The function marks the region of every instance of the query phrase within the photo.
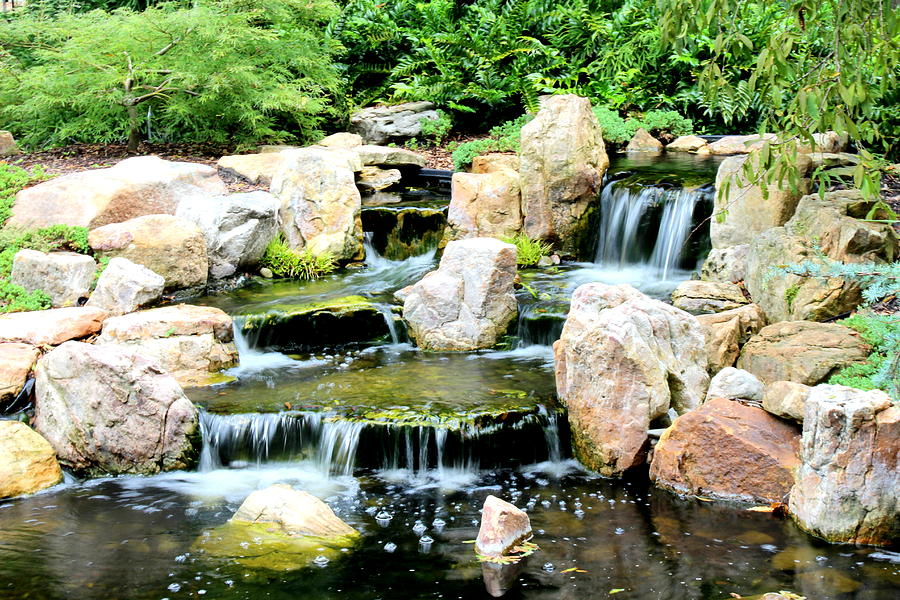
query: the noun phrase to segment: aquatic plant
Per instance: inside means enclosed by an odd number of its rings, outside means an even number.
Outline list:
[[[542,257],[547,256],[550,252],[552,248],[551,244],[530,238],[525,233],[520,233],[513,237],[507,237],[501,238],[505,243],[515,244],[517,251],[517,264],[521,267],[528,267],[536,265]]]
[[[314,254],[308,247],[300,253],[289,246],[283,236],[279,235],[268,245],[259,265],[271,270],[275,277],[314,280],[333,272],[337,267],[336,259],[329,253]]]

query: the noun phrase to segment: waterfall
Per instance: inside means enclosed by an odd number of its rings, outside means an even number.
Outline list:
[[[556,412],[548,411],[545,406],[541,406],[539,411],[545,420],[543,430],[548,450],[548,460],[551,462],[559,462],[563,459],[560,447],[560,433],[558,423],[558,416]]]
[[[270,369],[275,369],[299,365],[301,361],[296,361],[288,356],[278,352],[265,352],[254,347],[253,338],[248,338],[242,327],[245,321],[245,316],[234,316],[233,321],[234,342],[238,351],[239,363],[237,367],[229,370],[228,374],[238,377],[257,373]]]
[[[630,184],[623,180],[608,182],[601,194],[601,219],[597,252],[595,262],[606,267],[645,264],[655,269],[663,279],[681,264],[685,245],[692,231],[695,210],[699,202],[709,200],[711,192],[707,187],[690,189],[659,185],[649,186]]]
[[[390,334],[392,346],[400,343],[400,340],[391,306],[383,304],[376,307],[385,319],[385,322]]]

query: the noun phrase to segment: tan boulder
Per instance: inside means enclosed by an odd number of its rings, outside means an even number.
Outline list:
[[[776,381],[766,386],[762,402],[762,408],[771,414],[779,417],[803,423],[806,403],[811,389],[808,385],[787,381]]]
[[[694,135],[687,135],[678,137],[665,147],[666,151],[683,152],[688,152],[700,154],[709,154],[709,144],[701,137]]]
[[[741,307],[717,313],[697,315],[697,319],[702,327],[705,337],[709,372],[714,373],[726,367],[733,366],[739,355],[741,346],[766,325],[765,315],[757,305],[750,304]]]
[[[116,257],[111,259],[97,281],[96,287],[85,306],[95,307],[105,311],[110,316],[116,316],[132,312],[157,301],[161,298],[165,285],[165,279],[148,268],[121,257]]]
[[[648,445],[648,431],[651,421],[664,415],[670,407],[681,413],[694,409],[702,403],[709,381],[706,369],[706,349],[701,327],[695,316],[641,294],[629,285],[611,286],[599,283],[581,285],[573,294],[570,309],[560,338],[554,345],[556,385],[559,398],[567,406],[575,453],[582,463],[606,476],[620,476],[628,469],[643,463]]]
[[[476,237],[512,237],[521,231],[523,220],[521,208],[521,198],[518,172],[507,169],[498,169],[489,173],[481,174],[454,172],[452,183],[451,199],[447,216],[448,227],[445,233],[446,239],[453,240]]]
[[[797,523],[806,530],[830,542],[859,544],[890,545],[900,538],[900,408],[881,390],[864,391],[842,386],[820,385],[811,389],[806,403],[801,450],[801,463],[796,484],[791,493],[789,509]]]
[[[375,166],[367,166],[362,168],[359,174],[356,182],[358,187],[363,190],[369,192],[377,192],[398,184],[402,178],[402,172],[398,169],[385,169]]]
[[[0,158],[18,155],[20,152],[13,135],[8,131],[0,130]]]
[[[785,321],[766,326],[745,344],[736,365],[752,373],[767,384],[779,381],[791,381],[808,385],[815,385],[824,381],[838,370],[855,363],[864,362],[871,350],[856,331],[838,324],[803,321]]]
[[[107,319],[95,344],[123,346],[153,360],[183,386],[204,384],[214,382],[210,375],[238,364],[238,353],[233,341],[232,318],[218,308],[186,305],[182,304],[137,312]]]
[[[275,484],[264,489],[255,491],[248,496],[229,521],[233,523],[246,524],[265,524],[288,536],[311,536],[323,538],[358,535],[358,532],[338,518],[328,505],[308,492],[295,490],[287,484]]]
[[[721,398],[711,400],[699,408],[677,418],[662,435],[654,450],[650,468],[650,478],[658,486],[678,493],[749,502],[785,502],[794,481],[794,473],[799,465],[799,432],[797,428],[773,417],[761,409]]]
[[[62,481],[62,472],[53,449],[49,443],[39,434],[23,423],[16,421],[0,420],[0,499],[26,494],[30,494],[54,485]]]
[[[724,248],[713,248],[709,253],[701,269],[701,279],[705,281],[715,281],[736,283],[744,280],[746,275],[747,261],[749,250],[749,244],[741,244]]]
[[[17,195],[8,226],[23,228],[36,228],[59,224],[87,227],[91,229],[149,214],[174,214],[180,202],[190,202],[193,198],[224,194],[228,191],[213,167],[193,163],[165,161],[155,156],[142,156],[124,160],[111,168],[80,172],[61,176],[21,191]]]
[[[505,555],[514,547],[524,541],[529,540],[532,536],[532,529],[528,515],[514,505],[492,495],[488,495],[484,502],[483,506],[479,531],[475,544],[477,552],[485,557],[499,557]]]
[[[340,132],[327,136],[318,142],[317,145],[330,148],[352,149],[362,145],[364,141],[360,135],[348,132]]]
[[[190,288],[206,285],[208,277],[208,260],[206,243],[203,232],[193,223],[168,214],[145,215],[120,223],[115,223],[92,230],[89,235],[89,244],[96,254],[108,257],[122,257],[143,266],[164,277],[166,288],[172,290]]]
[[[362,145],[352,149],[358,154],[363,166],[400,167],[411,167],[420,168],[426,165],[426,158],[422,155],[412,151],[403,148],[371,145]]]
[[[98,332],[107,315],[103,310],[89,307],[68,307],[48,310],[15,313],[0,315],[0,342],[23,342],[34,346],[57,345],[69,340],[84,338]]]
[[[471,173],[480,174],[490,173],[495,171],[510,169],[514,171],[519,171],[520,163],[518,155],[506,153],[490,153],[483,155],[477,156],[473,158],[471,169]]]
[[[274,177],[270,190],[281,202],[281,230],[291,247],[300,250],[307,248],[316,255],[328,253],[338,260],[346,261],[362,259],[363,255],[363,234],[361,220],[361,197],[355,182],[354,171],[350,162],[335,151],[324,149],[305,148],[285,152],[286,164]]]
[[[4,404],[15,399],[24,386],[28,376],[40,353],[37,348],[28,344],[18,343],[0,343],[0,413]]]
[[[864,201],[857,190],[846,190],[803,196],[793,216],[784,226],[771,229],[756,237],[750,244],[745,283],[752,297],[763,309],[771,321],[790,320],[827,320],[855,309],[862,301],[861,289],[858,283],[841,277],[803,277],[772,268],[778,264],[798,265],[807,261],[821,264],[820,254],[840,263],[888,263],[896,260],[900,254],[900,239],[890,224],[863,220],[874,206],[874,202]]]
[[[609,162],[602,137],[602,131],[588,99],[573,95],[558,95],[543,98],[540,110],[534,119],[522,128],[520,162],[522,205],[524,216],[524,230],[528,237],[556,242],[563,253],[574,255],[579,248],[581,240],[590,224],[589,208],[593,205]]]
[[[62,464],[82,474],[91,475],[122,474],[154,474],[161,471],[188,468],[194,464],[199,453],[200,434],[197,408],[185,397],[180,386],[153,361],[126,348],[95,345],[78,342],[67,342],[44,356],[35,367],[35,387],[36,395],[35,428],[50,442]]]
[[[737,285],[727,282],[719,282],[690,280],[682,283],[672,292],[673,306],[695,315],[721,312],[741,307],[750,303],[744,296]]]
[[[752,151],[760,148],[767,142],[773,142],[777,140],[776,134],[763,134],[762,136],[756,135],[725,136],[714,142],[709,145],[710,153],[714,155],[723,155],[746,154]]]
[[[661,152],[664,147],[662,143],[651,135],[643,128],[639,128],[629,142],[626,148],[626,152]]]
[[[253,184],[269,185],[276,172],[281,169],[284,162],[281,152],[267,152],[264,153],[223,156],[216,162],[219,170],[238,176]]]
[[[717,192],[714,207],[714,213],[725,217],[711,219],[711,236],[713,248],[717,249],[751,243],[761,233],[773,227],[784,225],[793,215],[801,197],[809,192],[810,182],[806,176],[812,164],[806,155],[800,155],[796,161],[802,179],[796,192],[791,190],[785,181],[783,189],[777,181],[765,185],[766,190],[754,180],[746,177],[743,171],[746,161],[756,166],[759,162],[758,151],[746,155],[727,158],[719,166],[716,179]]]
[[[14,255],[11,282],[28,291],[42,290],[50,296],[53,307],[75,306],[82,300],[87,298],[96,275],[97,265],[93,258],[87,255],[70,252],[56,252],[46,253],[28,249],[21,249]]]

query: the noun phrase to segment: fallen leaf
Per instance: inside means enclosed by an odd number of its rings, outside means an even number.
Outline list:
[[[571,567],[560,572],[563,573],[568,573],[572,572],[577,571],[577,568],[575,567]]]
[[[770,513],[774,511],[774,506],[755,506],[747,509],[749,511],[755,512]]]
[[[616,588],[612,589],[608,592],[610,595],[619,593],[625,591],[625,589],[623,588]]]
[[[705,502],[713,502],[713,500],[709,498],[700,496],[695,496],[696,499]]]

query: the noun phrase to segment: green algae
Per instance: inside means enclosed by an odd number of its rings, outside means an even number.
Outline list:
[[[381,314],[372,302],[359,295],[352,295],[325,301],[290,304],[281,304],[262,313],[242,315],[242,330],[249,331],[287,323],[305,317],[311,317],[326,312],[336,317],[343,317],[362,312]]]

